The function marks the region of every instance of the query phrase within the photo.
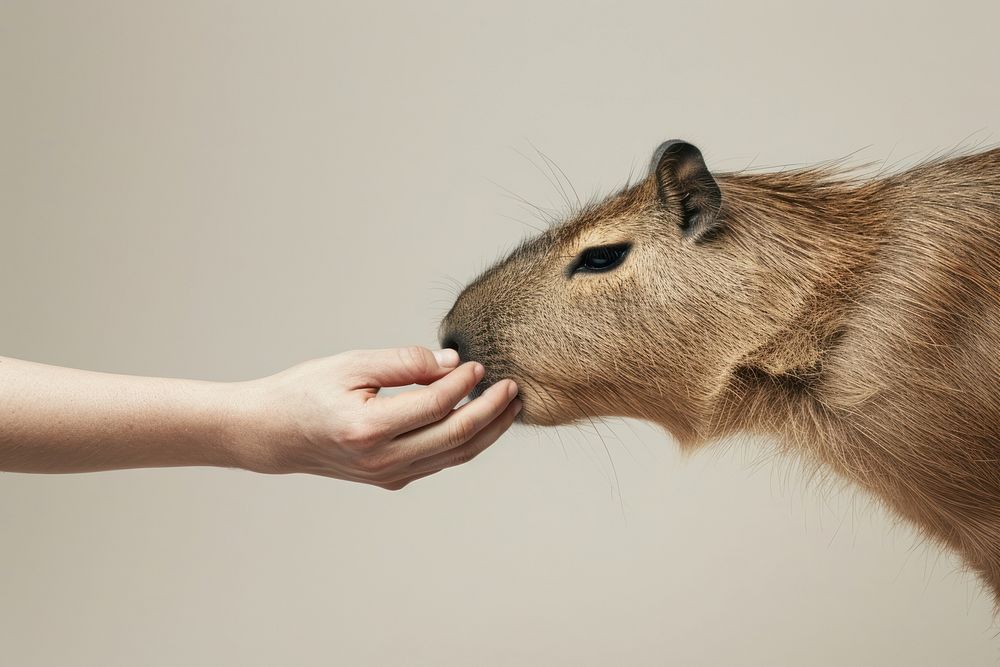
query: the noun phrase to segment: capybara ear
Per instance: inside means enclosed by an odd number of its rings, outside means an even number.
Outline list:
[[[708,169],[698,148],[683,140],[670,140],[661,144],[655,152],[650,165],[650,174],[655,180],[658,196],[662,205],[677,211],[681,217],[680,227],[685,236],[697,241],[706,239],[719,229],[719,214],[723,198],[718,185]]]

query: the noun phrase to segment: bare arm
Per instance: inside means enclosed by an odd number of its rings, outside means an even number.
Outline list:
[[[515,384],[507,379],[456,411],[452,409],[482,377],[479,364],[458,364],[457,354],[449,350],[435,354],[423,347],[356,351],[307,362],[267,378],[245,382],[227,383],[118,375],[63,368],[0,357],[0,471],[66,473],[128,468],[174,466],[226,466],[270,473],[307,472],[397,489],[418,478],[471,459],[493,442],[510,426],[519,408]],[[390,398],[379,394],[380,386],[428,385]]]

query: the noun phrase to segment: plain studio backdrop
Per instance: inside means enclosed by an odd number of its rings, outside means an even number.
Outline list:
[[[556,213],[568,211],[536,147],[565,171],[583,200],[619,187],[631,172],[641,174],[658,142],[679,136],[699,145],[716,171],[795,164],[846,156],[904,166],[941,150],[997,140],[1000,95],[997,3],[735,4],[713,10],[690,2],[592,3],[13,2],[0,4],[0,355],[122,373],[237,380],[270,374],[296,362],[353,348],[435,343],[436,325],[462,284],[540,224],[518,197]],[[517,427],[472,464],[421,481],[398,493],[309,476],[272,477],[225,469],[165,469],[64,476],[0,475],[0,663],[7,665],[993,665],[1000,656],[989,598],[950,555],[923,543],[861,495],[810,484],[793,462],[775,460],[765,443],[712,448],[684,461],[668,435],[642,423],[552,430]]]

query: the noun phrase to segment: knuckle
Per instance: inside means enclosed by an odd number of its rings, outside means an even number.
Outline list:
[[[450,461],[447,467],[452,467],[468,463],[477,457],[487,449],[491,443],[491,441],[480,443],[463,447],[457,451]]]
[[[355,422],[344,426],[340,431],[338,439],[346,446],[356,448],[364,448],[375,443],[377,439],[377,435],[374,429],[369,425],[362,422]]]
[[[479,451],[470,451],[458,454],[453,457],[450,462],[449,467],[453,467],[465,464],[473,460],[478,455]]]
[[[389,471],[392,467],[391,462],[384,456],[370,456],[362,458],[358,463],[362,471],[370,475],[379,476]]]
[[[391,491],[399,491],[406,487],[413,479],[403,478],[381,483],[378,485],[383,489]]]
[[[400,362],[405,369],[416,375],[420,375],[429,372],[435,364],[432,352],[427,348],[420,346],[411,346],[400,349]]]
[[[379,486],[384,489],[390,491],[398,491],[403,489],[407,485],[404,483],[394,482],[392,483],[380,484]]]
[[[454,448],[465,443],[471,438],[474,433],[474,423],[468,419],[456,419],[448,434],[448,444]]]
[[[350,364],[355,364],[361,362],[364,358],[365,352],[361,350],[349,350],[340,353],[332,357],[336,362]]]
[[[429,417],[436,421],[444,418],[451,412],[452,406],[443,395],[435,391],[431,391],[427,402],[428,406],[427,408]]]
[[[331,361],[335,366],[352,371],[355,371],[366,366],[369,358],[369,352],[365,350],[349,350],[331,357]]]

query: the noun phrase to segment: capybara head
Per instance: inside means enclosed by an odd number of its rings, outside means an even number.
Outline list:
[[[733,207],[695,145],[676,140],[663,143],[654,154],[647,177],[526,241],[466,287],[442,322],[440,333],[442,345],[455,348],[463,359],[481,361],[487,370],[482,387],[507,376],[517,380],[523,402],[522,419],[529,424],[552,425],[598,416],[625,416],[652,420],[670,429],[681,441],[700,432],[735,369],[752,356],[768,357],[767,350],[803,305],[800,292],[779,275],[769,275],[762,249],[728,219]],[[768,364],[799,364],[771,354]]]

